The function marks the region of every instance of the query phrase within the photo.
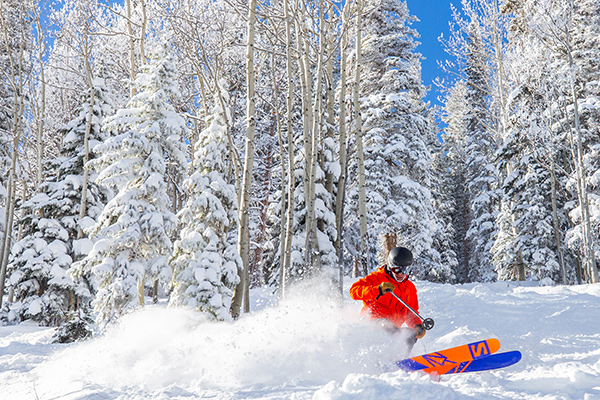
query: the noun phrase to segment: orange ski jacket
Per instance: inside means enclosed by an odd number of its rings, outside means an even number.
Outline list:
[[[390,293],[379,296],[379,285],[384,282],[391,282],[395,287],[393,292],[405,302],[409,306],[418,313],[418,299],[415,285],[407,279],[400,282],[397,281],[385,271],[385,266],[379,268],[364,278],[360,279],[353,284],[350,289],[350,295],[353,300],[362,300],[364,305],[362,313],[368,316],[372,319],[386,318],[395,326],[400,328],[404,322],[409,327],[414,329],[415,325],[420,324],[420,320]]]

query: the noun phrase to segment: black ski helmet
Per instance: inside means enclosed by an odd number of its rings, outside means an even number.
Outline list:
[[[413,257],[412,252],[408,249],[404,247],[396,247],[391,249],[388,255],[388,264],[390,267],[399,266],[407,266],[413,264]]]

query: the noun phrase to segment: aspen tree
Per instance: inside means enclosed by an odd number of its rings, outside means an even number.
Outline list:
[[[26,21],[28,10],[32,5],[25,1],[11,1],[5,0],[0,3],[0,30],[1,40],[0,45],[7,56],[8,62],[6,73],[8,84],[12,92],[12,122],[11,131],[12,135],[11,162],[9,170],[4,227],[5,227],[0,250],[0,309],[2,305],[2,298],[4,291],[8,258],[11,250],[16,203],[18,156],[19,144],[23,135],[25,106],[25,92],[26,78],[28,66],[25,57],[25,52],[31,44],[31,39]],[[12,42],[16,38],[16,45]]]
[[[339,108],[339,142],[340,150],[339,154],[340,170],[340,176],[337,183],[337,189],[335,203],[336,220],[337,238],[335,244],[337,250],[339,266],[339,291],[343,292],[343,277],[344,273],[343,262],[343,246],[342,239],[344,206],[348,168],[347,161],[347,127],[346,120],[347,116],[346,107],[347,97],[346,88],[346,77],[348,42],[350,11],[351,7],[349,3],[346,3],[342,15],[340,59]]]
[[[368,238],[367,225],[366,192],[363,140],[362,123],[362,116],[359,99],[360,95],[360,91],[362,54],[362,24],[363,0],[357,0],[356,4],[356,44],[355,71],[353,91],[353,100],[354,114],[356,145],[356,153],[358,169],[359,213],[360,239],[360,244],[358,266],[361,270],[360,273],[367,274],[367,242]]]
[[[241,307],[243,301],[243,308],[244,312],[249,312],[249,250],[250,246],[249,239],[249,212],[251,193],[252,173],[254,158],[254,138],[256,125],[255,114],[255,70],[254,63],[255,51],[254,47],[255,43],[255,29],[257,0],[250,0],[249,5],[247,27],[248,31],[246,60],[247,72],[247,111],[246,152],[245,156],[241,194],[241,199],[239,209],[238,252],[242,260],[243,269],[237,271],[240,277],[240,281],[236,287],[233,297],[231,307],[231,314],[233,318],[239,317]]]
[[[285,297],[287,282],[287,273],[289,269],[291,261],[293,218],[294,220],[294,205],[295,167],[294,158],[295,154],[293,124],[293,89],[292,76],[293,72],[292,27],[292,19],[295,17],[290,12],[290,7],[289,0],[283,0],[285,25],[286,55],[286,123],[288,163],[287,201],[285,221],[285,227],[283,231],[281,248],[282,256],[279,285],[279,298],[281,299]]]

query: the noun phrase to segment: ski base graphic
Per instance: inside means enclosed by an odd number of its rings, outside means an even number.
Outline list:
[[[475,360],[486,357],[498,351],[500,347],[500,343],[498,339],[488,339],[434,352],[425,354],[399,361],[395,363],[397,367],[406,371],[414,371],[432,368],[446,367],[450,368],[455,365],[462,362]]]
[[[518,351],[508,351],[510,352],[497,353],[481,359],[470,361],[462,362],[443,374],[454,374],[470,372],[477,372],[502,368],[512,365],[521,360],[522,354]],[[434,369],[427,372],[431,374],[436,374]]]
[[[439,376],[449,374],[455,374],[471,372],[477,372],[502,368],[512,365],[520,361],[522,356],[519,351],[512,351],[494,354],[500,349],[500,342],[496,339],[489,339],[481,341],[475,342],[443,350],[414,357],[396,362],[395,366],[406,371],[422,371],[431,375]]]

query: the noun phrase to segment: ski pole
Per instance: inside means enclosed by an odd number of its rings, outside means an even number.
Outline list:
[[[416,316],[421,320],[423,327],[425,330],[429,330],[433,328],[434,324],[434,320],[430,318],[425,318],[425,319],[419,315],[416,311],[409,306],[398,296],[393,292],[389,292],[408,309]]]

